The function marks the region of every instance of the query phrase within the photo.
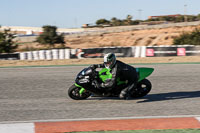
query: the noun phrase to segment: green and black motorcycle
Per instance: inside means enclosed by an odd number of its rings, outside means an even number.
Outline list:
[[[112,78],[112,74],[110,73],[110,69],[104,68],[99,71],[96,70],[89,67],[88,68],[84,68],[77,76],[74,84],[68,89],[68,93],[69,97],[75,100],[82,100],[86,99],[91,96],[108,97],[118,97],[122,89],[124,89],[127,85],[127,81],[121,81],[119,76],[117,79],[117,84],[115,88],[112,88],[108,90],[99,89],[94,81],[103,82]],[[155,70],[152,68],[146,68],[142,67],[140,68],[136,68],[137,73],[139,78],[138,79],[137,87],[131,90],[130,95],[133,98],[139,98],[147,95],[151,90],[152,86],[151,82],[147,79],[145,78],[152,74],[152,72]]]

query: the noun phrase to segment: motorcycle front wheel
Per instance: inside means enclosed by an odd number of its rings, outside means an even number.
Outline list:
[[[86,99],[91,96],[91,93],[87,91],[86,91],[81,94],[79,92],[81,88],[74,85],[73,85],[68,89],[68,93],[69,97],[75,100],[82,100]]]
[[[137,83],[137,88],[135,89],[133,89],[133,94],[132,92],[131,97],[135,98],[139,98],[147,95],[151,90],[152,86],[151,82],[147,79],[143,79],[143,80]]]

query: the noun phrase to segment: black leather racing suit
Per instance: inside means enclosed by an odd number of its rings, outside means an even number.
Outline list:
[[[126,88],[121,91],[125,91],[127,92],[131,90],[136,85],[138,77],[137,74],[136,69],[133,67],[118,60],[117,59],[116,63],[111,70],[112,78],[104,83],[101,84],[101,87],[106,88],[115,88],[117,83],[117,78],[120,77],[120,81],[121,80],[123,81],[128,80],[128,83]],[[96,64],[92,66],[95,68],[101,68],[105,67],[104,64]]]

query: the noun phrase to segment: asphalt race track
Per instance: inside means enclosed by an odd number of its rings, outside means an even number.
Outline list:
[[[139,99],[127,100],[121,100],[117,98],[90,98],[86,100],[78,101],[70,99],[67,94],[67,89],[73,84],[76,74],[86,66],[47,67],[14,68],[0,68],[0,122],[13,121],[31,121],[44,120],[67,119],[96,118],[130,117],[151,116],[166,116],[189,115],[200,115],[200,64],[158,64],[156,65],[137,65],[134,67],[151,67],[156,68],[154,72],[148,79],[152,82],[153,86],[152,90],[148,96]]]

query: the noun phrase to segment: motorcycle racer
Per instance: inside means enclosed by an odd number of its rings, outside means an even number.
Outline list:
[[[124,81],[128,81],[127,85],[121,92],[119,96],[122,99],[129,99],[129,93],[132,89],[136,87],[138,76],[135,68],[116,59],[116,57],[114,53],[109,53],[104,56],[104,63],[102,64],[94,64],[90,66],[90,67],[94,69],[99,68],[106,68],[111,69],[110,73],[112,74],[112,78],[105,81],[106,82],[100,83],[96,82],[100,88],[107,88],[107,89],[111,88],[115,88],[117,83],[117,78],[119,77]]]

